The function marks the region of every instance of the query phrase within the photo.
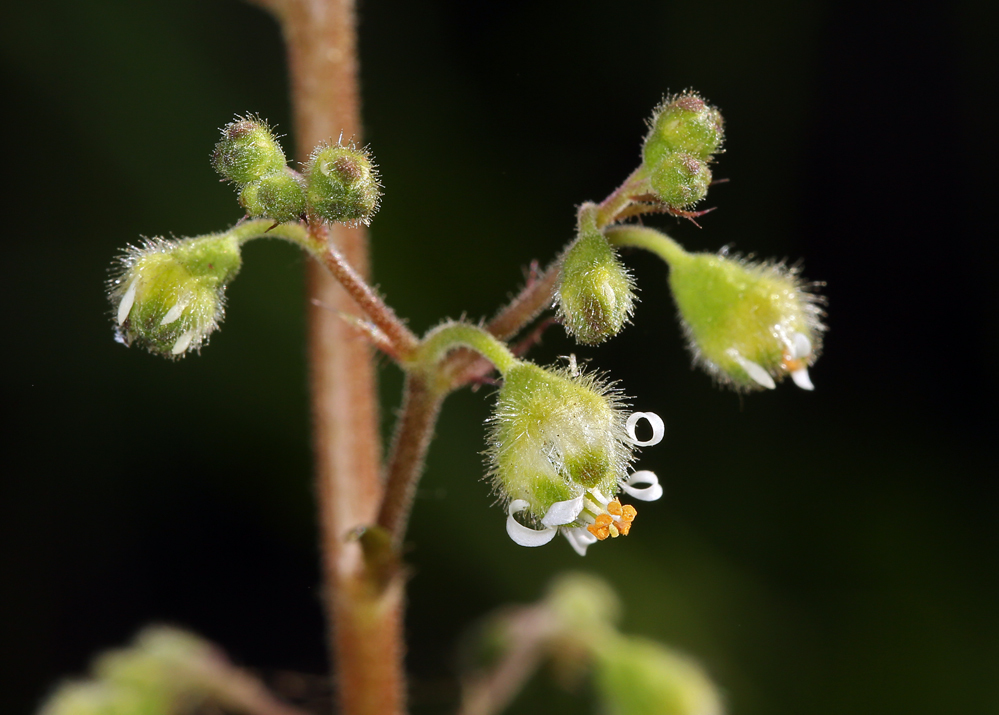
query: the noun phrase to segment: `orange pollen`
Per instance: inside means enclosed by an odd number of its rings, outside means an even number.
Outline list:
[[[611,535],[610,529],[613,524],[613,518],[608,514],[601,514],[596,517],[595,522],[587,527],[587,530],[599,540],[604,540]]]
[[[782,354],[782,365],[786,371],[793,372],[807,366],[806,365],[803,360],[793,358],[789,352],[785,351]]]

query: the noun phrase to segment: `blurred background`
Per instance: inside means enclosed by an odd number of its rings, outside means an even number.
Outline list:
[[[714,173],[731,181],[712,190],[702,228],[672,219],[651,219],[690,248],[803,259],[807,279],[827,281],[830,329],[811,395],[788,384],[741,399],[689,368],[661,263],[647,254],[628,256],[642,291],[634,326],[600,349],[577,349],[553,328],[534,358],[547,363],[571,351],[619,379],[637,407],[664,416],[668,437],[639,461],[660,475],[667,497],[643,508],[633,535],[578,558],[562,540],[537,551],[514,546],[480,476],[491,389],[449,397],[415,508],[407,556],[412,569],[408,622],[414,713],[445,713],[455,706],[456,641],[477,619],[503,603],[534,601],[555,572],[581,568],[616,583],[626,607],[624,630],[663,640],[701,660],[738,715],[999,713],[997,370],[999,303],[995,277],[995,137],[983,105],[997,85],[995,47],[981,3],[909,2],[902,9],[862,2],[481,2],[364,0],[360,27],[366,131],[384,179],[385,199],[372,227],[376,283],[417,332],[445,317],[490,315],[520,283],[531,259],[548,262],[572,236],[575,204],[605,196],[634,168],[649,112],[665,92],[694,87],[722,108],[729,140]],[[13,310],[2,356],[6,463],[0,483],[1,711],[30,714],[58,679],[82,672],[94,651],[124,643],[146,622],[167,622],[195,629],[274,684],[287,672],[321,675],[327,667],[319,593],[305,382],[302,257],[289,245],[257,241],[246,250],[225,323],[203,354],[174,363],[114,343],[103,285],[114,255],[141,236],[198,234],[226,228],[241,216],[231,188],[219,183],[207,161],[220,127],[237,113],[258,112],[287,131],[290,124],[282,44],[276,24],[261,10],[234,0],[61,2],[10,4],[0,27],[8,188],[4,193],[3,303]],[[593,711],[585,692],[572,699],[539,678],[509,712]],[[384,426],[389,430],[402,378],[383,361]]]

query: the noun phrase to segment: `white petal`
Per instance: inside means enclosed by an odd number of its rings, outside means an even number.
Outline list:
[[[735,358],[739,365],[742,367],[749,377],[760,385],[768,389],[775,389],[775,384],[772,378],[766,370],[759,364],[744,358],[736,353]]]
[[[160,322],[160,326],[167,325],[179,319],[188,303],[188,300],[182,300],[173,305]]]
[[[811,391],[814,390],[814,386],[810,378],[808,371],[806,367],[801,368],[790,373],[792,378],[796,385],[802,389]]]
[[[138,278],[137,276],[129,286],[119,305],[117,316],[118,326],[122,325],[127,318],[134,303]]]
[[[797,332],[792,335],[793,344],[792,357],[799,360],[808,357],[812,351],[812,346],[810,340],[803,333]]]
[[[507,533],[514,542],[521,546],[532,547],[541,546],[551,541],[557,533],[557,529],[552,527],[541,530],[535,530],[525,526],[516,521],[514,514],[529,506],[528,502],[524,500],[513,500],[508,509],[508,516],[506,524]]]
[[[562,529],[562,534],[566,537],[573,549],[581,556],[585,556],[588,546],[596,542],[597,538],[584,527]]]
[[[629,437],[634,444],[641,447],[654,445],[659,443],[663,439],[665,432],[665,426],[663,421],[657,414],[649,412],[634,412],[628,419],[626,425]],[[638,422],[642,418],[646,419],[650,424],[653,430],[653,435],[649,440],[641,441],[637,438],[635,428]]]
[[[657,475],[650,471],[646,470],[633,472],[622,484],[622,489],[628,494],[634,498],[644,501],[655,501],[662,497],[663,493],[663,489],[659,482]],[[642,487],[636,487],[635,484],[641,484],[644,483],[650,486]]]
[[[584,494],[580,494],[577,498],[556,502],[549,508],[541,522],[547,527],[551,527],[570,523],[576,520],[583,508]]]
[[[189,330],[180,336],[174,345],[171,351],[174,355],[180,354],[186,351],[192,341],[194,334],[194,330]]]

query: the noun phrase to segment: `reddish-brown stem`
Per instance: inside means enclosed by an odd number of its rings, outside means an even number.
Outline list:
[[[439,390],[421,374],[413,371],[407,378],[401,415],[398,420],[388,463],[386,467],[385,492],[377,523],[388,531],[396,545],[400,543],[404,535],[416,489],[443,400],[447,392]]]
[[[388,339],[394,348],[392,353],[404,359],[414,352],[419,344],[419,340],[405,325],[358,273],[333,244],[327,243],[328,249],[319,257],[324,265],[339,282],[355,302]],[[309,230],[314,233],[325,233],[329,228],[324,225],[312,225]]]
[[[346,715],[393,715],[404,712],[402,620],[403,587],[399,576],[387,584],[374,584],[366,567],[359,542],[346,537],[358,528],[374,523],[382,496],[375,373],[370,346],[336,314],[352,309],[353,297],[317,262],[309,262],[307,279],[309,296],[309,357],[316,477],[325,586],[324,601],[329,624],[340,711]],[[341,135],[360,139],[361,130],[357,75],[357,51],[353,0],[259,0],[279,17],[288,48],[295,134],[299,159],[304,160],[313,146]],[[368,272],[369,256],[365,230],[338,225],[330,229],[329,241],[362,279]]]

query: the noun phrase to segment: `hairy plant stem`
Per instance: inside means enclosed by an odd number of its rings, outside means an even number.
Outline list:
[[[309,262],[307,279],[309,296],[309,355],[314,447],[324,578],[324,601],[340,711],[346,715],[392,715],[405,712],[402,625],[404,587],[399,573],[386,584],[371,577],[359,541],[347,539],[348,535],[375,522],[382,496],[375,373],[370,346],[337,314],[349,312],[353,299],[319,262]],[[361,139],[354,0],[261,0],[280,20],[288,49],[294,126],[299,160],[305,160],[313,146],[341,135]],[[333,226],[327,238],[362,280],[368,274],[369,256],[365,229]]]

